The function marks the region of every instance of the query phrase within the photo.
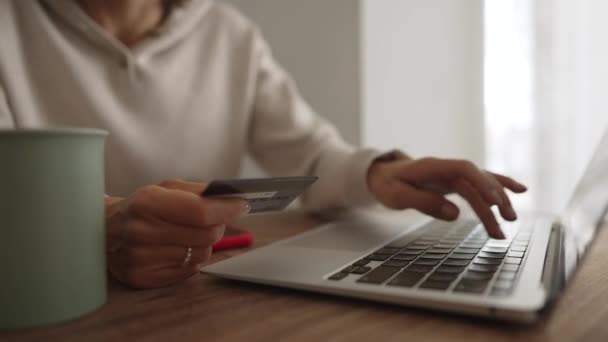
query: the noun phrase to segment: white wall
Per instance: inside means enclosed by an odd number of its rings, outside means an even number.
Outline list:
[[[364,70],[364,93],[363,140],[365,144],[385,148],[396,145],[416,156],[431,155],[463,157],[482,162],[484,153],[482,79],[483,43],[482,26],[482,0],[364,0],[362,11]]]

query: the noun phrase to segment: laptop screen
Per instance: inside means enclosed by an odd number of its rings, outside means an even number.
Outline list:
[[[594,237],[606,214],[608,207],[608,130],[606,130],[601,140],[571,198],[562,221],[566,227],[565,234],[565,266],[566,278],[569,278]]]

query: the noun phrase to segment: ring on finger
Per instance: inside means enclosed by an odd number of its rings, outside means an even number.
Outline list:
[[[187,266],[190,262],[192,257],[192,247],[188,246],[186,250],[186,253],[182,263],[182,267],[183,267]]]

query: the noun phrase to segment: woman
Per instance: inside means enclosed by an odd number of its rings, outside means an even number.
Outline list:
[[[270,175],[317,175],[321,178],[303,197],[304,204],[311,209],[354,207],[378,202],[390,208],[412,208],[441,219],[452,220],[458,217],[458,208],[443,196],[454,191],[468,200],[492,237],[502,238],[502,233],[490,207],[498,206],[501,216],[508,220],[517,219],[504,188],[521,193],[526,187],[509,178],[480,170],[467,160],[413,159],[398,151],[382,154],[374,150],[356,149],[343,141],[333,126],[314,113],[302,99],[289,75],[277,64],[256,27],[228,5],[209,0],[173,1],[164,0],[50,0],[28,1],[11,0],[0,2],[0,126],[14,128],[56,126],[82,126],[103,128],[111,133],[106,145],[106,204],[109,271],[115,278],[132,287],[145,288],[168,285],[191,276],[210,255],[212,244],[222,236],[224,225],[247,213],[247,204],[240,200],[207,200],[198,196],[206,184],[175,179],[204,180],[238,177],[242,156],[249,152]]]

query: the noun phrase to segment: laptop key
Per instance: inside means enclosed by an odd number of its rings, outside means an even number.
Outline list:
[[[499,265],[490,265],[478,264],[474,264],[469,267],[469,270],[479,272],[488,272],[493,273],[498,269]]]
[[[445,290],[450,287],[451,281],[448,282],[442,281],[427,280],[419,286],[421,287],[419,288],[430,289],[441,290]]]
[[[327,279],[332,280],[341,280],[348,276],[349,274],[350,273],[339,272],[334,274]]]
[[[523,258],[524,254],[524,252],[523,252],[512,251],[508,253],[507,256],[510,257]]]
[[[440,243],[433,246],[436,248],[445,248],[452,249],[457,247],[458,245],[458,243]]]
[[[487,246],[483,248],[482,251],[487,252],[492,252],[505,253],[509,250],[508,249],[507,247],[495,247]]]
[[[395,267],[400,267],[398,268],[404,267],[410,263],[410,261],[402,260],[398,260],[392,259],[383,263],[382,266]]]
[[[412,245],[407,245],[407,249],[410,250],[425,250],[431,247],[433,245],[429,244],[410,244]]]
[[[479,257],[474,260],[474,264],[485,265],[500,265],[502,262],[502,260],[500,259],[487,258]]]
[[[511,246],[511,251],[525,252],[527,248],[526,246],[513,246],[512,248]]]
[[[352,264],[355,266],[364,266],[368,264],[368,263],[372,261],[368,259],[363,259],[359,260]]]
[[[460,238],[447,238],[439,241],[440,244],[458,244],[462,242],[462,239]]]
[[[341,271],[345,273],[350,273],[357,269],[360,266],[350,266],[346,267],[346,268]]]
[[[370,271],[372,268],[368,266],[359,266],[354,270],[350,273],[357,274],[364,274]]]
[[[465,242],[463,243],[480,244],[485,244],[487,240],[487,238],[470,238],[462,242]]]
[[[374,254],[378,254],[391,255],[398,253],[401,249],[399,248],[395,248],[385,247],[375,252],[374,253]]]
[[[391,260],[401,260],[410,261],[416,258],[416,255],[399,254],[392,257]]]
[[[448,281],[450,282],[454,280],[458,277],[458,274],[448,273],[432,273],[429,277],[428,279],[430,280],[439,281],[444,281],[442,282]]]
[[[488,281],[484,280],[470,280],[462,279],[455,288],[454,291],[460,292],[471,293],[483,293],[488,285]]]
[[[364,276],[358,279],[357,282],[373,284],[380,284],[384,282],[400,270],[401,269],[397,267],[379,266]]]
[[[428,259],[423,257],[419,259],[414,262],[414,265],[421,265],[434,266],[438,264],[439,264],[440,260],[432,259]]]
[[[389,259],[390,257],[390,255],[376,254],[372,254],[368,256],[367,255],[366,259],[376,261],[385,261]]]
[[[468,248],[479,249],[483,247],[484,245],[484,243],[469,243],[465,242],[461,244],[460,243],[460,247],[464,248]]]
[[[433,266],[421,265],[420,265],[413,264],[406,268],[406,270],[412,272],[427,273],[430,271],[434,268]]]
[[[441,265],[434,271],[437,273],[448,273],[457,274],[462,272],[463,270],[464,272],[465,267],[453,266],[447,266]]]
[[[489,273],[477,272],[472,270],[468,270],[463,276],[463,279],[474,280],[489,280],[493,277],[493,273]]]
[[[490,252],[480,252],[478,255],[478,257],[489,258],[499,259],[503,259],[505,257],[506,253]]]
[[[475,253],[479,252],[479,248],[471,248],[459,247],[454,250],[455,253],[475,254]]]
[[[450,256],[450,258],[455,259],[471,260],[472,259],[475,257],[475,254],[454,253],[453,253]]]
[[[445,261],[444,261],[442,265],[459,266],[466,266],[469,264],[470,260],[460,259],[453,259],[449,258]]]
[[[416,249],[425,249],[432,248],[436,242],[427,242],[417,241],[413,243],[406,246],[409,248]]]
[[[487,241],[486,246],[493,247],[509,247],[510,243],[511,242],[506,241],[496,240],[492,240],[488,242]]]
[[[410,249],[409,247],[404,250],[402,250],[400,254],[416,255],[420,255],[420,254],[424,253],[424,250],[412,249]]]
[[[448,255],[446,254],[440,254],[430,253],[426,252],[422,257],[429,259],[441,260],[445,258]]]
[[[392,279],[388,284],[393,286],[412,287],[418,283],[424,276],[424,273],[412,272],[405,270]]]
[[[506,257],[504,261],[505,261],[506,264],[515,264],[520,265],[522,260],[522,258],[510,257]]]
[[[426,252],[428,253],[430,253],[443,254],[449,253],[453,250],[450,248],[433,248]]]

